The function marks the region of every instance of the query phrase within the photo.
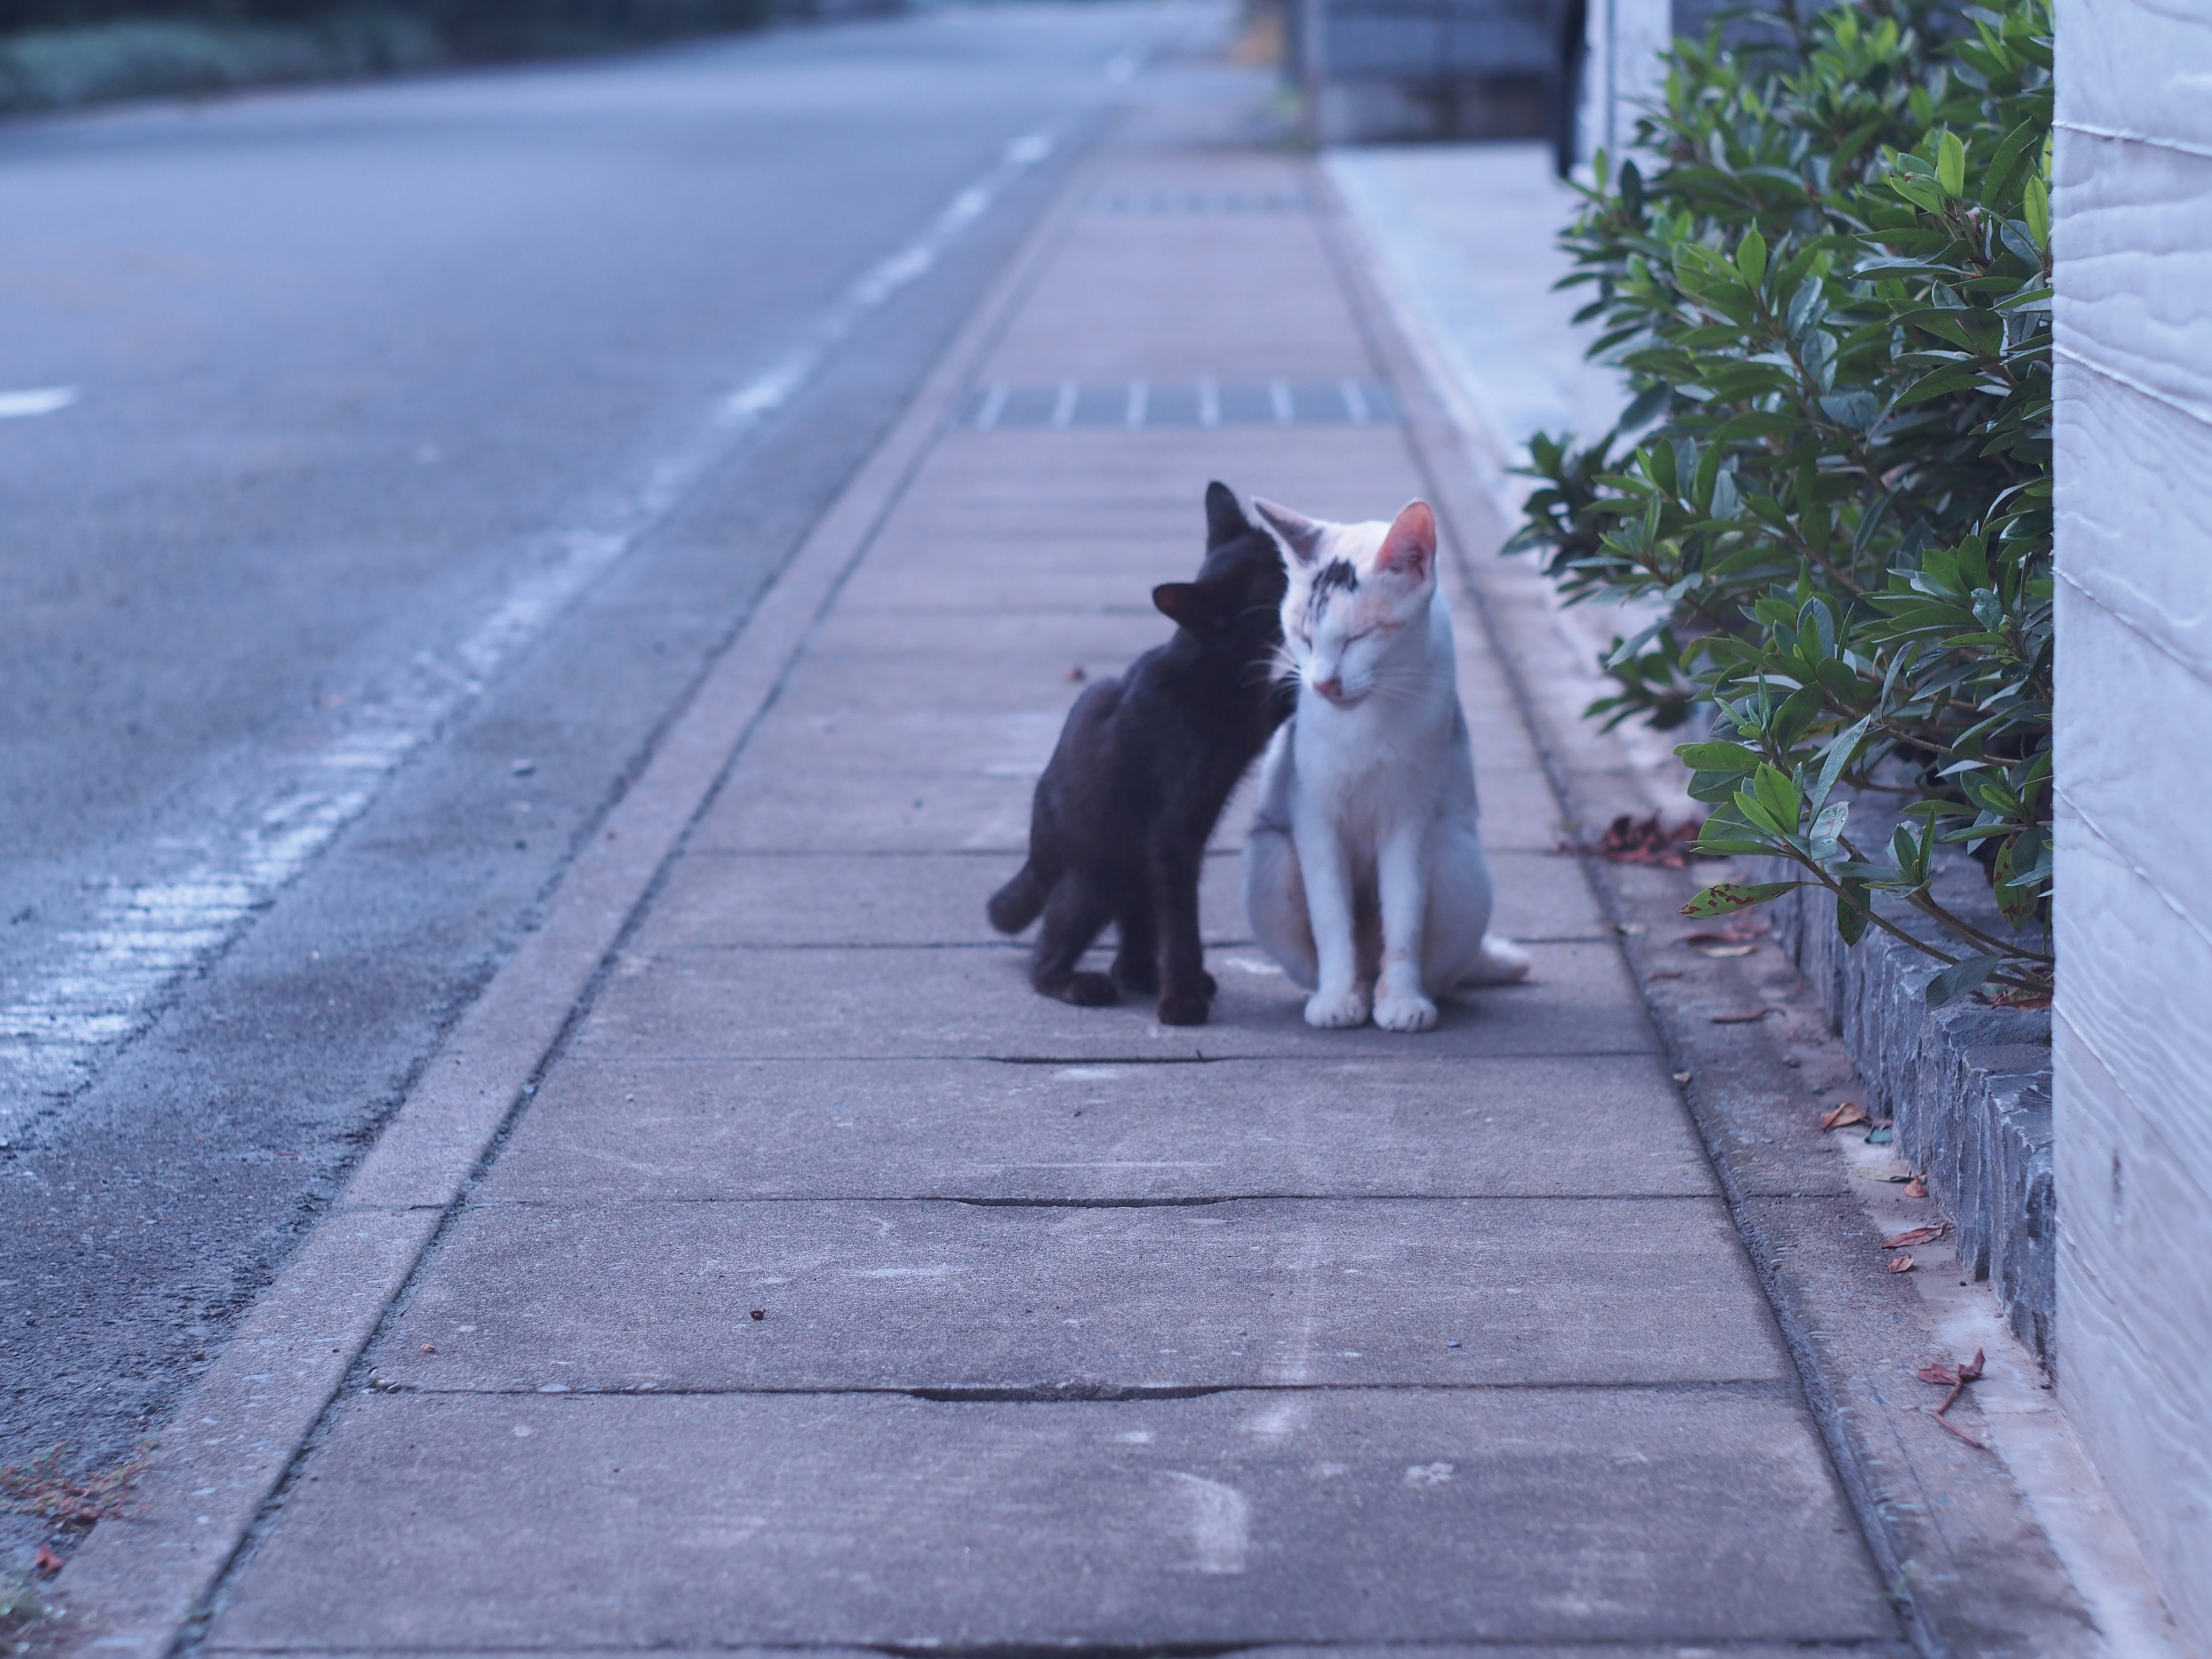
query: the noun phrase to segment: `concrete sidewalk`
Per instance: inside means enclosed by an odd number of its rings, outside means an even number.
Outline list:
[[[1418,1036],[1309,1030],[1296,993],[1245,939],[1233,866],[1247,808],[1233,803],[1209,865],[1204,914],[1221,995],[1210,1026],[1160,1029],[1144,1006],[1083,1011],[1036,999],[981,905],[1020,857],[1030,790],[1075,690],[1164,636],[1147,589],[1196,568],[1209,477],[1332,518],[1373,517],[1428,492],[1329,230],[1313,167],[1256,143],[1261,81],[1188,67],[1162,71],[1074,186],[995,339],[963,373],[845,576],[515,1114],[223,1579],[203,1638],[210,1652],[566,1652],[773,1647],[1205,1652],[1254,1645],[1485,1644],[1512,1650],[1904,1652],[1899,1631],[1617,944],[1576,861],[1553,856],[1560,813],[1502,669],[1468,618],[1461,663],[1505,930],[1531,946],[1535,972]]]

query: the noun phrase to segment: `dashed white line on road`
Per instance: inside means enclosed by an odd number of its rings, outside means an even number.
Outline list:
[[[992,209],[1019,176],[1054,152],[1055,135],[1042,130],[1014,138],[989,172],[956,194],[917,238],[862,274],[782,359],[715,401],[690,438],[647,469],[645,481],[590,521],[551,533],[547,562],[516,583],[447,657],[423,652],[379,687],[346,699],[345,725],[318,749],[249,757],[247,779],[225,791],[236,804],[220,823],[161,842],[173,872],[158,878],[112,882],[97,894],[82,924],[58,933],[45,960],[16,975],[0,1012],[0,1146],[20,1145],[27,1125],[94,1077],[105,1057],[149,1024],[172,986],[228,941],[374,799],[386,782],[502,668],[664,518],[694,483],[810,383],[835,349],[875,310],[933,270],[956,239]],[[49,413],[75,399],[74,388],[0,393],[0,416]]]

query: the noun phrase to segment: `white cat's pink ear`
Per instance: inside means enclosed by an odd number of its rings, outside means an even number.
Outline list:
[[[1265,500],[1255,498],[1252,507],[1281,538],[1299,563],[1310,563],[1316,558],[1324,525]]]
[[[1437,531],[1433,512],[1426,502],[1417,500],[1403,509],[1392,524],[1375,559],[1376,568],[1398,573],[1417,582],[1425,582],[1433,571],[1437,544]]]

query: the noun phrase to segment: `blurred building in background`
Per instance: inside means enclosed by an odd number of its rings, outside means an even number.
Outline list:
[[[1581,58],[1587,0],[1285,0],[1291,68],[1305,98],[1310,131],[1322,143],[1420,138],[1551,137],[1565,142],[1577,99],[1576,70]]]
[[[1255,0],[1281,7],[1291,72],[1304,94],[1310,136],[1324,143],[1429,139],[1547,138],[1553,144],[1562,173],[1589,161],[1600,148],[1617,155],[1632,139],[1638,105],[1658,96],[1662,82],[1659,55],[1677,33],[1701,33],[1729,11],[1743,12],[1759,0]]]

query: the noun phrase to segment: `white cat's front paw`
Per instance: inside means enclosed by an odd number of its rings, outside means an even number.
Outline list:
[[[1304,1017],[1309,1025],[1323,1030],[1354,1028],[1365,1024],[1370,1015],[1370,1003],[1366,990],[1356,986],[1341,991],[1316,993],[1305,1004]]]
[[[1414,1032],[1430,1030],[1437,1024],[1438,1014],[1437,1005],[1425,995],[1413,994],[1389,996],[1378,999],[1373,1007],[1373,1018],[1377,1027],[1392,1031]]]

